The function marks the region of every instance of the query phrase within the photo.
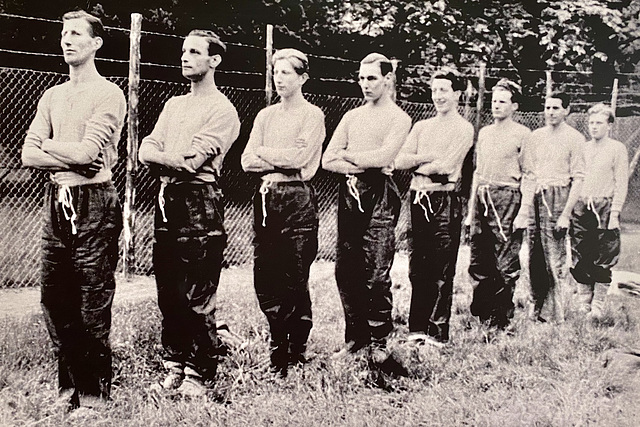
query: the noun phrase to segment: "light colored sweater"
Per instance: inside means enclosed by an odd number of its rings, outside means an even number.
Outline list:
[[[611,210],[620,212],[626,198],[628,186],[628,153],[625,145],[619,141],[607,138],[599,142],[591,140],[586,143],[585,155],[586,163],[586,172],[581,193],[582,199],[605,197],[612,197]]]
[[[411,127],[411,118],[396,104],[392,103],[385,106],[379,106],[363,105],[347,112],[340,121],[323,156],[323,167],[334,172],[342,173],[341,169],[330,166],[333,162],[340,161],[346,152],[366,153],[368,166],[363,169],[379,169],[389,176],[393,170],[393,160],[405,139]],[[385,159],[391,153],[390,160]]]
[[[323,143],[326,135],[324,119],[324,113],[317,107],[305,101],[300,105],[285,111],[283,104],[279,103],[268,107],[260,111],[256,117],[247,145],[242,155],[241,162],[243,169],[248,172],[266,172],[262,180],[275,182],[294,181],[308,181],[314,176],[320,164]],[[275,168],[288,169],[291,173],[276,172]]]
[[[239,135],[240,123],[236,109],[223,93],[217,90],[207,97],[197,97],[190,93],[185,95],[173,97],[167,101],[151,134],[144,138],[141,145],[150,144],[160,151],[168,152],[185,153],[191,150],[197,153],[195,157],[186,161],[197,173],[188,178],[188,182],[214,182],[219,175],[224,158],[228,150]],[[177,178],[173,176],[166,176],[168,182],[176,182]]]
[[[407,169],[417,166],[411,181],[410,188],[416,191],[452,191],[455,187],[455,183],[460,177],[464,158],[473,144],[474,129],[472,124],[462,117],[459,113],[455,112],[450,116],[442,117],[438,116],[417,122],[413,127],[396,161],[399,164],[404,164]],[[417,164],[407,164],[402,157],[409,158],[418,154],[430,160]],[[449,183],[445,184],[434,182],[427,176],[433,174],[447,175]]]
[[[523,155],[523,165],[525,177],[534,186],[538,185],[567,186],[574,180],[584,178],[585,172],[585,160],[584,156],[585,138],[581,133],[566,123],[563,123],[555,130],[548,126],[533,131],[524,146]]]
[[[475,182],[479,185],[492,184],[519,187],[522,175],[522,167],[521,148],[525,140],[532,133],[527,127],[512,121],[500,125],[492,124],[483,128],[479,132],[476,148],[476,168],[474,174]]]
[[[117,85],[100,77],[86,82],[75,84],[69,81],[48,89],[39,101],[35,118],[31,124],[24,143],[24,147],[35,147],[45,151],[64,156],[68,165],[89,164],[102,153],[104,166],[94,177],[89,178],[71,171],[60,171],[51,174],[52,180],[61,185],[75,186],[109,181],[112,176],[111,170],[118,158],[117,148],[126,113],[126,101],[123,93]]]

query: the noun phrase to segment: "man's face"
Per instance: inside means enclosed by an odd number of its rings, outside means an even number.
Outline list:
[[[82,65],[95,56],[95,53],[101,45],[101,38],[97,37],[92,37],[92,32],[90,24],[84,18],[77,18],[63,21],[63,28],[61,34],[61,46],[65,62],[69,65],[74,66]]]
[[[569,108],[564,108],[562,105],[562,100],[558,98],[547,98],[545,101],[545,121],[547,125],[556,126],[563,122],[569,112]]]
[[[504,120],[512,116],[512,114],[516,111],[517,107],[517,103],[512,102],[512,94],[507,90],[497,88],[493,91],[492,96],[492,114],[495,120]]]
[[[359,71],[359,84],[366,101],[376,101],[380,99],[387,89],[386,78],[382,75],[380,65],[379,63],[371,63],[367,64],[361,64]]]
[[[451,81],[447,79],[434,79],[431,83],[431,96],[437,113],[441,114],[445,114],[457,108],[460,92],[453,90]]]
[[[212,57],[209,55],[208,48],[208,42],[204,37],[196,36],[187,36],[183,43],[181,61],[182,69],[182,73],[184,77],[192,81],[201,81],[207,73],[212,70],[211,61]]]
[[[589,115],[588,126],[589,132],[592,138],[596,140],[600,140],[608,136],[611,128],[611,124],[608,120],[609,115],[602,113],[598,113]]]
[[[285,59],[275,61],[273,78],[275,87],[277,92],[282,98],[286,98],[297,93],[301,90],[302,86],[306,80],[305,74],[301,75],[298,74],[289,60]]]

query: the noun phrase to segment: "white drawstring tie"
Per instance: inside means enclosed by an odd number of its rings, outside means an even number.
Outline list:
[[[158,196],[158,202],[161,213],[163,218],[163,222],[167,223],[168,221],[165,210],[165,203],[164,194],[167,184],[168,183],[163,181],[161,184]]]
[[[505,234],[501,223],[501,219],[498,213],[490,193],[490,189],[489,185],[482,185],[478,187],[478,193],[480,197],[482,203],[484,207],[484,216],[488,218],[489,208],[490,206],[495,216],[501,237],[506,241],[508,240]]]
[[[360,195],[357,188],[357,180],[358,180],[357,176],[349,174],[346,174],[347,180],[346,182],[348,190],[351,196],[357,201],[359,210],[364,213],[361,203]]]
[[[69,220],[71,224],[71,230],[73,235],[77,235],[77,229],[75,221],[77,217],[73,204],[73,198],[70,187],[67,185],[60,185],[58,193],[58,201],[60,204],[66,220]],[[69,215],[68,209],[71,213]]]
[[[420,205],[424,212],[425,219],[430,223],[429,215],[429,211],[433,215],[434,213],[431,202],[429,193],[425,190],[417,190],[412,204],[416,204]],[[428,211],[421,201],[422,197],[426,197],[427,202],[428,206]]]
[[[269,187],[272,185],[272,181],[268,180],[263,180],[260,187],[259,192],[261,195],[262,215],[263,213],[262,226],[266,227],[267,210],[266,201],[266,195],[267,195],[269,191]]]

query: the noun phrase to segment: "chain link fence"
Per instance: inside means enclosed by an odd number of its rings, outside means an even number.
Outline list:
[[[38,101],[46,89],[67,80],[67,75],[40,71],[0,67],[0,136],[2,143],[0,147],[0,287],[35,286],[39,281],[39,266],[41,215],[47,174],[22,167],[20,158],[21,148],[29,125],[33,119]],[[222,87],[221,91],[227,95],[238,111],[242,125],[240,135],[227,155],[221,179],[226,201],[226,225],[229,241],[225,254],[226,266],[251,262],[253,251],[252,244],[253,230],[252,199],[258,179],[243,172],[240,166],[240,158],[256,115],[264,105],[264,94],[263,90]],[[151,260],[153,236],[153,213],[158,187],[156,180],[149,175],[146,167],[140,166],[136,177],[135,274],[152,274]],[[313,181],[318,194],[320,213],[319,244],[318,259],[333,260],[335,251],[338,180],[335,176],[320,169]],[[189,92],[189,84],[151,80],[140,80],[139,133],[141,139],[150,133],[166,101],[171,97]],[[307,99],[325,112],[328,140],[345,112],[362,104],[362,99],[308,93]],[[626,144],[631,159],[640,147],[640,117],[626,117],[617,119],[614,136]],[[397,250],[407,250],[407,229],[409,225],[409,209],[407,196],[411,174],[396,171],[395,178],[404,200],[397,229]],[[631,178],[629,194],[622,220],[635,221],[640,217],[640,179],[635,172]],[[119,147],[119,160],[114,170],[114,180],[123,201],[125,184],[126,126]],[[432,116],[434,112],[431,103],[415,103],[399,101],[399,105],[416,121]],[[517,113],[516,120],[533,129],[542,126],[544,121],[541,113]],[[586,121],[584,113],[569,116],[569,122],[586,134]],[[482,127],[491,122],[491,111],[484,110],[479,113]],[[112,81],[127,92],[127,78],[111,77]],[[475,108],[463,108],[463,112],[472,123],[476,120]]]

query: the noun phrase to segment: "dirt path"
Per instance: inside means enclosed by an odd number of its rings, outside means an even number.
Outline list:
[[[0,318],[6,316],[30,315],[41,312],[40,303],[40,290],[37,286],[33,288],[0,289]],[[114,305],[157,298],[154,277],[136,276],[128,282],[122,275],[116,275],[117,284]],[[640,297],[640,274],[626,271],[613,271],[613,284],[619,283],[619,290],[625,294]],[[220,283],[232,283],[238,274],[251,276],[252,272],[251,267],[240,267],[222,270]],[[408,257],[404,255],[398,255],[395,260],[393,270],[397,272],[400,271],[405,274],[408,269]],[[313,265],[312,274],[317,274],[322,270],[323,274],[332,274],[332,263],[320,262]],[[617,292],[616,286],[610,288],[611,293]]]

